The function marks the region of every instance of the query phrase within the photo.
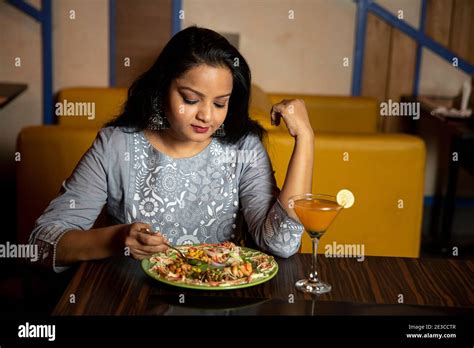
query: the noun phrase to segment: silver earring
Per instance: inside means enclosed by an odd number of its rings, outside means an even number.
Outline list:
[[[214,134],[214,136],[219,137],[224,137],[226,135],[224,125],[225,124],[221,124],[221,125],[216,131]]]
[[[163,112],[162,107],[161,99],[158,96],[153,99],[152,110],[152,114],[149,120],[148,129],[153,130],[161,130],[170,128],[169,122]]]

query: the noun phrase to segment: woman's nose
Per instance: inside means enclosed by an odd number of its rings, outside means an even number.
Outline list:
[[[200,109],[196,117],[199,120],[205,123],[206,123],[210,122],[211,118],[211,111],[207,108],[202,108],[204,109]]]

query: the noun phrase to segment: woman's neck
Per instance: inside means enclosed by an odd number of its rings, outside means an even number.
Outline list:
[[[171,157],[176,158],[182,158],[191,157],[197,154],[207,147],[213,139],[211,137],[206,141],[201,142],[189,141],[184,141],[175,136],[172,131],[168,129],[168,130],[157,131],[145,130],[144,133],[147,139],[153,147]]]

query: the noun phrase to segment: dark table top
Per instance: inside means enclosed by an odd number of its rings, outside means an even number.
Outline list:
[[[383,257],[367,257],[361,263],[354,258],[329,258],[319,255],[318,260],[321,278],[332,285],[332,291],[317,298],[297,291],[294,286],[295,281],[305,277],[311,263],[311,254],[297,254],[288,259],[278,259],[279,273],[268,282],[252,287],[236,290],[214,291],[193,290],[170,286],[159,282],[147,276],[141,268],[140,262],[124,257],[82,263],[53,311],[53,315],[310,315],[314,314],[335,315],[357,314],[368,315],[425,315],[474,314],[474,260],[450,259],[426,259]]]
[[[438,114],[433,114],[432,112],[435,108],[440,106],[448,108],[452,108],[453,98],[447,98],[423,96],[418,97],[408,96],[402,97],[402,101],[415,102],[419,102],[422,110],[426,113],[421,118],[428,116],[428,120],[435,120],[447,131],[451,132],[462,139],[470,140],[474,140],[474,115],[468,118],[460,118],[450,117]]]
[[[0,108],[2,108],[8,104],[11,101],[25,90],[26,90],[27,86],[26,84],[8,83],[0,83]]]

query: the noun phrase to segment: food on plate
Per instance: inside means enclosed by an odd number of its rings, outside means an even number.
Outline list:
[[[154,254],[150,259],[151,266],[149,271],[168,281],[193,285],[215,287],[217,286],[222,287],[250,283],[271,276],[278,266],[273,257],[258,251],[238,246],[231,242],[224,242],[217,244],[206,244],[190,246],[179,246],[178,248],[182,251],[186,258],[185,260],[177,251],[170,248],[165,252]]]

